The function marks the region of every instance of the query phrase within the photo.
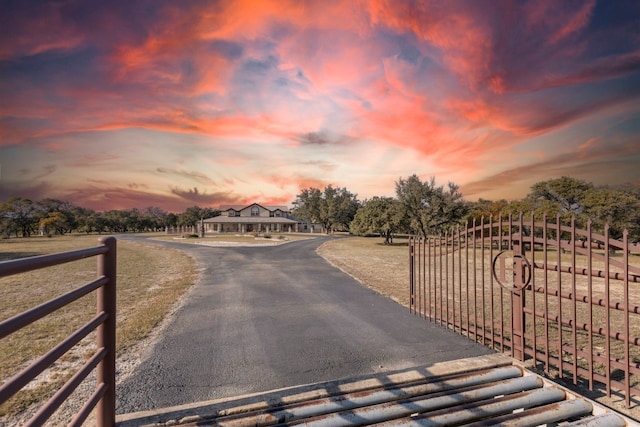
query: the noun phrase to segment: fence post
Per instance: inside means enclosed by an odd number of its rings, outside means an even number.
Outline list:
[[[97,333],[97,347],[106,349],[106,356],[97,367],[97,383],[106,386],[105,392],[96,408],[97,426],[102,427],[111,427],[115,425],[115,390],[116,382],[115,378],[116,322],[116,239],[112,236],[99,238],[99,243],[103,245],[108,249],[107,253],[98,256],[97,277],[104,276],[108,278],[108,283],[97,290],[97,313],[105,312],[108,316],[104,323],[99,326]]]

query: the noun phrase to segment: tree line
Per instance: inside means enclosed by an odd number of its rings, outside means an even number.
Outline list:
[[[167,227],[188,227],[195,226],[200,219],[212,217],[221,214],[218,210],[193,206],[178,214],[167,212],[157,207],[149,207],[142,209],[111,210],[100,212],[78,206],[66,201],[51,198],[35,201],[20,197],[13,197],[0,204],[0,235],[5,237],[18,236],[28,237],[33,235],[42,233],[46,235],[63,234],[76,232],[85,233],[116,233],[158,231],[163,230]]]
[[[573,216],[578,227],[584,228],[590,220],[595,231],[602,232],[605,224],[609,224],[611,237],[619,239],[626,228],[630,241],[640,241],[640,187],[628,184],[619,186],[597,186],[585,181],[569,177],[541,181],[533,185],[525,198],[512,201],[501,200],[495,201],[481,199],[475,202],[465,201],[456,183],[449,182],[446,186],[437,184],[434,177],[423,181],[415,174],[395,182],[395,197],[376,197],[359,201],[356,194],[343,187],[308,188],[301,191],[293,203],[292,215],[297,219],[320,225],[325,232],[346,231],[356,235],[378,235],[383,237],[385,243],[392,243],[394,236],[400,234],[430,235],[458,225],[472,225],[473,221],[532,212],[538,221],[545,215],[550,219],[558,217],[567,224]],[[49,198],[37,201],[14,196],[0,205],[0,236],[30,236],[41,232],[49,235],[75,232],[94,233],[113,233],[159,231],[169,227],[193,227],[202,219],[217,216],[221,212],[212,208],[193,206],[178,214],[166,212],[156,207],[98,212],[61,200]]]
[[[381,235],[387,244],[392,243],[394,234],[408,234],[427,235],[441,232],[458,224],[471,226],[475,220],[504,217],[515,215],[533,213],[536,220],[540,220],[545,216],[551,220],[559,217],[561,222],[568,223],[573,216],[578,227],[584,228],[590,220],[595,231],[602,232],[608,223],[611,238],[620,238],[624,230],[628,231],[630,241],[640,241],[640,187],[628,184],[617,186],[596,186],[591,183],[566,176],[539,182],[533,185],[525,198],[512,201],[501,200],[495,201],[481,199],[476,202],[465,201],[457,184],[450,182],[445,186],[436,184],[435,178],[423,181],[415,174],[406,178],[401,178],[395,183],[396,197],[376,197],[360,202],[357,197],[345,188],[326,187],[323,191],[313,188],[301,191],[294,203],[294,216],[322,225],[327,232],[337,229],[347,231],[356,235]]]

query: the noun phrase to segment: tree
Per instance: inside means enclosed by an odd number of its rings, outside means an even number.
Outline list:
[[[499,218],[507,213],[509,204],[506,200],[502,199],[498,201],[493,201],[480,198],[477,202],[470,202],[468,205],[468,213],[466,216],[466,222],[470,227],[473,223],[474,218],[478,225],[483,217],[487,221],[490,217],[495,220]]]
[[[0,203],[0,232],[3,237],[9,238],[12,234],[18,235],[18,229],[16,224],[11,217],[8,203]]]
[[[101,234],[107,230],[107,221],[105,217],[102,213],[90,210],[86,210],[84,215],[78,219],[80,224],[79,229],[87,233],[96,232],[99,234]]]
[[[122,233],[128,231],[125,211],[112,210],[103,212],[101,216],[103,220],[105,231],[116,233]]]
[[[174,213],[167,213],[164,220],[163,225],[163,226],[168,227],[177,227],[178,223],[178,216]]]
[[[201,219],[205,219],[213,217],[220,215],[220,211],[209,208],[201,208],[198,206],[194,206],[188,208],[182,213],[178,215],[177,221],[177,225],[181,226],[194,227],[199,223]]]
[[[601,231],[606,223],[610,228],[610,236],[616,239],[620,239],[625,229],[629,231],[629,238],[634,241],[640,239],[640,199],[632,193],[625,192],[605,187],[588,192],[584,199],[585,213],[588,217],[595,221],[595,227]]]
[[[45,220],[44,223],[48,228],[53,228],[56,233],[62,235],[68,232],[71,232],[79,227],[79,215],[82,215],[82,209],[77,207],[70,202],[52,198],[46,198],[37,202],[37,208],[39,212],[39,221]],[[53,220],[49,218],[55,218]]]
[[[39,227],[44,233],[49,234],[51,228],[58,234],[63,235],[67,229],[68,225],[68,220],[66,216],[60,212],[57,211],[55,212],[48,213],[46,217],[42,217],[39,221]]]
[[[144,219],[144,223],[145,227],[152,231],[156,231],[162,229],[165,225],[166,221],[167,213],[161,209],[157,207],[148,207],[143,210],[141,214]]]
[[[587,193],[593,190],[593,184],[574,178],[564,176],[557,179],[553,179],[536,183],[532,186],[528,197],[535,201],[541,200],[545,200],[558,203],[562,209],[562,213],[568,213],[576,215],[583,213],[584,207],[583,201]]]
[[[415,231],[424,236],[428,235],[428,233],[440,231],[444,228],[462,220],[467,211],[467,207],[456,184],[449,182],[446,190],[443,186],[437,187],[434,176],[429,181],[422,182],[418,176],[414,174],[406,179],[400,178],[396,183],[396,194],[411,221],[411,226]]]
[[[13,231],[17,237],[19,232],[24,237],[28,237],[36,231],[36,227],[38,223],[37,212],[36,206],[32,200],[20,197],[13,197],[8,199],[6,203],[3,204],[2,209],[5,218],[2,222],[6,222],[9,229]]]
[[[389,244],[393,243],[393,235],[408,229],[409,220],[405,211],[398,200],[388,197],[373,197],[372,199],[364,202],[357,212],[350,226],[350,231],[357,235],[378,234],[384,238],[384,244]]]
[[[293,203],[294,207],[292,212],[295,217],[315,223],[320,224],[326,233],[330,233],[336,228],[342,228],[349,231],[349,226],[353,220],[360,205],[355,194],[350,193],[346,188],[336,187],[329,185],[322,191],[315,188],[304,189],[301,193],[297,195],[296,199]]]

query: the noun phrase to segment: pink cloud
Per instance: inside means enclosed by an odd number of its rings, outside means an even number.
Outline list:
[[[276,175],[272,174],[265,177],[265,180],[281,189],[290,188],[296,188],[296,193],[303,189],[312,188],[318,188],[323,189],[330,183],[325,180],[302,174],[295,174],[294,176]],[[295,197],[292,193],[288,198]]]
[[[415,165],[435,165],[439,171],[469,176],[482,168],[490,153],[507,153],[536,136],[552,136],[560,130],[584,128],[589,120],[605,115],[628,118],[637,114],[639,52],[634,27],[602,23],[594,0],[550,5],[544,2],[497,3],[493,2],[401,2],[378,0],[361,3],[350,2],[244,1],[207,3],[116,4],[88,9],[80,3],[59,3],[19,8],[8,27],[0,30],[0,58],[5,59],[0,95],[9,102],[0,103],[0,147],[23,148],[43,156],[68,154],[68,175],[84,176],[82,160],[101,156],[93,143],[135,133],[122,129],[150,130],[149,135],[171,135],[148,144],[166,144],[172,159],[145,169],[151,175],[178,178],[184,186],[205,185],[206,189],[159,189],[170,199],[214,201],[223,196],[229,183],[245,183],[248,165],[280,165],[283,159],[301,158],[299,177],[287,177],[296,185],[324,186],[350,156],[396,149],[415,154]],[[546,158],[558,158],[560,150],[572,150],[579,160],[590,161],[592,148],[608,138],[603,129],[573,142],[559,141]],[[197,147],[209,171],[188,163],[191,144]],[[293,185],[270,173],[265,185],[284,191]],[[122,164],[134,171],[136,159],[110,157],[106,167]],[[125,203],[129,194],[114,187],[109,194]]]

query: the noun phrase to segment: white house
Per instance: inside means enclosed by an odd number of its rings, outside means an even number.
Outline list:
[[[263,206],[257,203],[254,203],[247,206],[235,205],[220,207],[221,215],[216,217],[205,219],[204,224],[205,232],[212,232],[216,233],[229,232],[238,233],[267,232],[295,232],[299,231],[299,222],[291,216],[289,209],[285,206]],[[305,226],[300,223],[300,231],[304,231]]]

